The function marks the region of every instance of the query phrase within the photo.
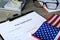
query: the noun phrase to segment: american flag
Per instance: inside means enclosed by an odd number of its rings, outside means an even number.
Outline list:
[[[31,35],[35,38],[37,39],[35,40],[60,40],[60,29],[57,28],[53,26],[46,22],[44,22],[37,31],[33,34]]]
[[[59,16],[55,14],[52,15],[52,16],[48,18],[46,22],[60,29],[60,16]]]

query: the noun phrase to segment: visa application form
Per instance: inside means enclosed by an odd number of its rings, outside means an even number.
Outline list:
[[[44,21],[45,21],[47,20],[40,15],[35,12],[32,12],[22,17],[16,19],[12,21],[8,21],[4,23],[0,24],[0,33],[4,39],[5,40],[35,40],[34,37],[33,39],[31,35],[41,26]]]

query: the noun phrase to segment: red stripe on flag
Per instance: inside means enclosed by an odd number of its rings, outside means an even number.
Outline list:
[[[60,24],[60,20],[53,26],[57,26],[56,27]]]
[[[55,14],[52,15],[52,16],[48,18],[46,22],[50,21],[53,16],[54,18]]]
[[[60,40],[60,35],[58,39],[59,40]]]
[[[37,37],[33,34],[31,35],[38,40],[42,40],[41,39]]]
[[[54,20],[53,21],[52,20],[50,24],[52,24],[57,20],[59,16],[56,16]]]

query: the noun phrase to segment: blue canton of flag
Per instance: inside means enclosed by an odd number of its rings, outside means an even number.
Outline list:
[[[33,34],[31,35],[41,39],[42,40],[54,40],[59,32],[60,32],[60,29],[57,28],[52,26],[53,25],[47,24],[49,23],[44,22],[38,30]]]

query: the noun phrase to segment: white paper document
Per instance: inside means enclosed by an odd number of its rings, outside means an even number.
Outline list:
[[[21,6],[22,2],[16,2],[10,1],[12,2],[7,2],[7,4],[3,7],[6,9],[16,11],[20,11],[21,10]]]
[[[8,21],[4,23],[0,24],[0,33],[4,39],[5,40],[34,40],[36,39],[32,38],[32,34],[41,26],[44,21],[45,21],[47,20],[35,12],[31,12],[33,13],[30,13],[22,17],[16,19],[12,21]]]

